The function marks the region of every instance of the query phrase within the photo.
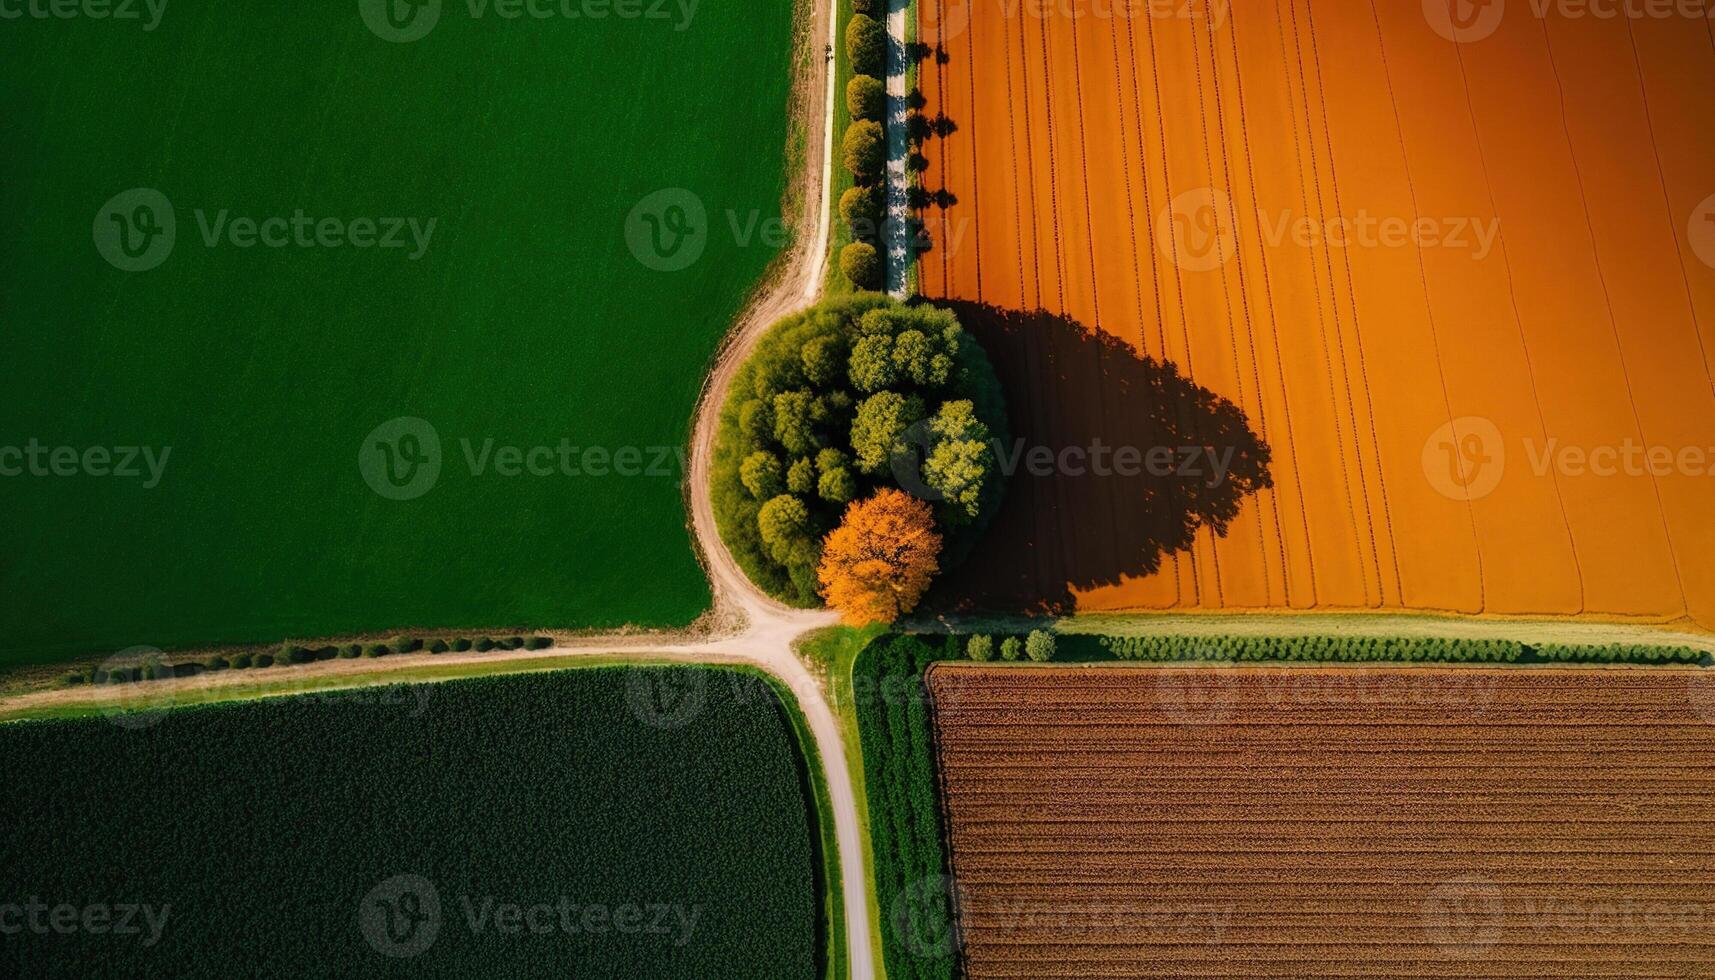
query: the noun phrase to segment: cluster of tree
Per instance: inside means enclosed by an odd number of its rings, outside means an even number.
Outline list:
[[[872,293],[842,297],[788,318],[766,334],[736,376],[721,416],[710,489],[721,536],[740,565],[759,587],[791,605],[810,606],[826,596],[855,623],[888,621],[911,609],[938,570],[962,559],[996,507],[1002,490],[994,442],[1005,438],[1005,414],[997,380],[985,354],[948,310],[902,304]]]
[[[886,272],[880,248],[886,205],[882,183],[887,153],[885,129],[886,102],[885,77],[888,39],[882,21],[879,0],[851,0],[853,12],[845,33],[846,51],[854,73],[847,86],[846,101],[851,120],[843,140],[843,162],[856,183],[839,200],[839,213],[853,240],[842,249],[839,259],[842,272],[858,289],[879,290]]]
[[[997,648],[993,637],[985,634],[972,635],[965,640],[965,656],[976,662],[987,662],[996,658],[997,652],[1001,661],[1018,661],[1023,656],[1034,662],[1048,662],[1055,658],[1057,647],[1057,639],[1053,633],[1043,630],[1034,630],[1022,639],[1015,635],[1003,637]]]
[[[401,653],[428,652],[432,654],[547,649],[553,645],[552,639],[544,636],[515,636],[502,637],[426,639],[402,636],[383,642],[311,646],[286,641],[270,651],[256,652],[246,651],[171,664],[162,662],[158,655],[147,656],[134,665],[88,665],[68,671],[62,678],[64,685],[130,683],[140,681],[194,676],[209,672],[311,663],[339,658],[378,657]]]

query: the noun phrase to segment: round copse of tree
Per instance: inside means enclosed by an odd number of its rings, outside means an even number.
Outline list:
[[[929,513],[923,530],[943,539],[937,567],[948,567],[967,555],[1000,501],[1003,477],[989,455],[963,451],[986,430],[997,440],[1005,436],[1005,410],[993,369],[981,348],[950,312],[924,304],[904,304],[868,291],[846,295],[782,320],[765,334],[735,376],[721,414],[709,481],[718,532],[741,568],[765,592],[790,605],[806,607],[822,603],[825,590],[820,574],[831,531],[848,522],[848,510],[886,490],[903,490]],[[902,591],[894,598],[898,616],[914,602]],[[934,499],[931,483],[954,491],[944,500]],[[943,441],[950,447],[935,458],[931,451]]]

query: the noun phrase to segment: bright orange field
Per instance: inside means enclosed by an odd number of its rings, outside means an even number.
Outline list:
[[[936,52],[919,63],[925,116],[946,118],[920,146],[923,188],[938,198],[920,212],[934,245],[919,261],[919,292],[959,304],[1011,390],[1015,436],[1054,444],[1154,413],[1201,443],[1198,407],[1177,400],[1164,411],[1147,369],[1135,384],[1107,383],[1116,367],[1157,361],[1238,408],[1269,452],[1270,486],[1238,497],[1232,519],[1189,519],[1184,536],[1132,528],[1138,511],[1184,508],[1172,485],[1065,475],[1018,477],[995,538],[950,587],[968,600],[1121,609],[1391,609],[1634,620],[1715,630],[1715,35],[1707,19],[1570,18],[1515,1],[1486,36],[1457,43],[1440,35],[1419,0],[1235,0],[1230,9],[1203,1],[1071,0],[972,0],[920,0],[920,35]],[[1122,343],[1079,339],[1087,327]]]

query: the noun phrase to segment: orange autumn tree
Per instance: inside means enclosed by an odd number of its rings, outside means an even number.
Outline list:
[[[850,504],[839,527],[826,538],[818,571],[822,595],[830,606],[840,611],[846,624],[853,626],[893,622],[914,608],[938,571],[942,539],[935,529],[931,505],[896,489],[880,489],[872,498]]]

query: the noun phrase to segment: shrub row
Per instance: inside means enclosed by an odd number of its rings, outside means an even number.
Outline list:
[[[202,660],[165,664],[157,657],[148,657],[138,665],[116,666],[86,666],[68,671],[62,678],[64,685],[123,683],[190,676],[233,669],[265,668],[277,665],[296,665],[328,660],[428,652],[433,654],[547,649],[553,645],[552,639],[544,636],[515,636],[424,640],[403,635],[383,643],[328,645],[313,647],[288,642],[271,651],[258,653],[242,652],[231,655],[215,655]]]
[[[1128,660],[1168,661],[1422,662],[1485,663],[1508,663],[1523,660],[1527,648],[1518,642],[1419,638],[1323,636],[1206,637],[1143,636],[1139,637],[1102,637],[1102,646],[1115,657]]]
[[[1100,643],[1107,652],[1120,659],[1158,661],[1396,662],[1464,663],[1538,663],[1549,662],[1665,664],[1709,664],[1706,654],[1689,648],[1631,645],[1593,646],[1533,645],[1516,641],[1421,638],[1328,636],[1290,637],[1214,637],[1204,638],[1150,636],[1142,637],[1102,637]]]
[[[1059,642],[1054,634],[1045,630],[1035,630],[1023,637],[1013,635],[1002,638],[997,648],[994,637],[984,634],[971,635],[965,640],[964,653],[969,660],[984,662],[994,659],[998,652],[999,659],[1006,661],[1017,661],[1023,656],[1034,662],[1048,662],[1055,658]]]
[[[1544,645],[1533,648],[1536,658],[1545,662],[1664,664],[1697,664],[1708,666],[1715,662],[1715,658],[1694,649],[1631,645],[1584,646]]]
[[[839,202],[839,214],[850,234],[851,242],[840,251],[839,262],[842,273],[857,289],[876,290],[882,286],[886,271],[879,247],[885,214],[885,192],[881,185],[887,151],[884,123],[887,107],[885,76],[888,39],[877,0],[852,0],[853,13],[845,31],[846,52],[854,73],[845,90],[846,104],[851,120],[842,141],[843,161],[856,185],[844,192]]]

